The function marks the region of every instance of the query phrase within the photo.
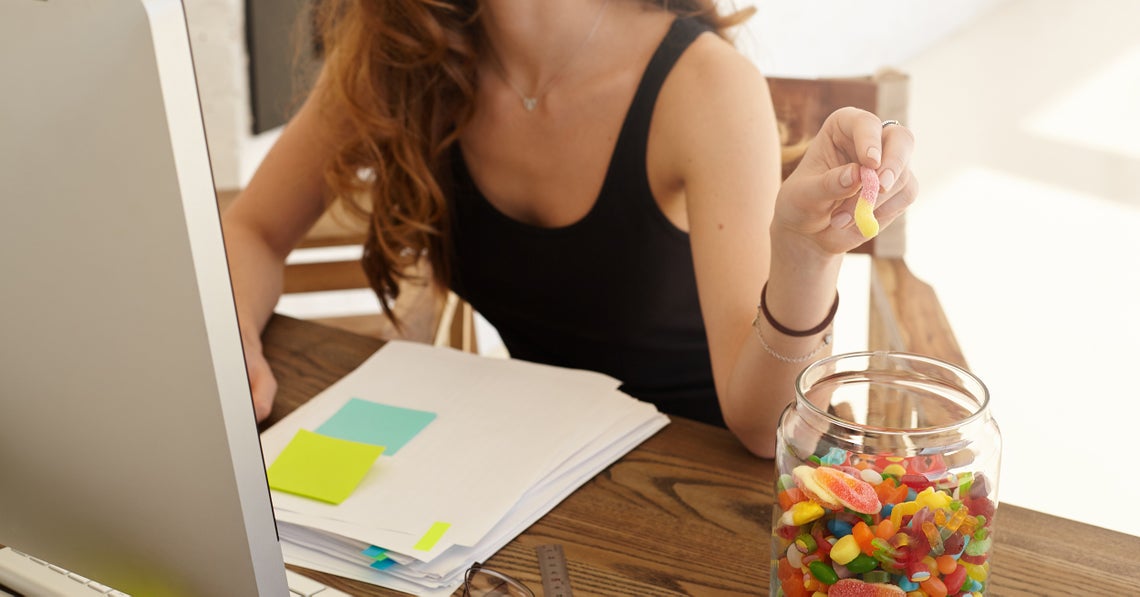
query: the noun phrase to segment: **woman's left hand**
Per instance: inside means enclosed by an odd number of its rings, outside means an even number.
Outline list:
[[[828,117],[809,146],[800,164],[781,186],[777,199],[772,229],[774,237],[787,233],[806,240],[827,254],[843,254],[866,241],[854,223],[854,209],[861,185],[859,170],[860,165],[876,169],[882,187],[874,211],[881,229],[885,228],[913,202],[917,193],[917,183],[908,166],[914,144],[914,137],[906,127],[895,124],[884,127],[878,117],[869,112],[850,107],[837,110]]]

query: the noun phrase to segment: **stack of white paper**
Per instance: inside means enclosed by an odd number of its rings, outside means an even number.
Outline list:
[[[616,390],[620,382],[602,374],[473,355],[449,349],[399,341],[388,343],[359,368],[261,434],[267,467],[273,463],[300,429],[317,431],[352,400],[432,413],[436,416],[396,451],[383,452],[348,498],[336,505],[275,490],[272,495],[286,562],[419,595],[449,595],[461,584],[464,571],[474,562],[485,560],[581,485],[669,422],[653,405],[636,400]]]

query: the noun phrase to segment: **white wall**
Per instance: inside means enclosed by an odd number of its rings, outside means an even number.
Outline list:
[[[756,6],[757,13],[738,34],[737,44],[767,75],[809,77],[867,75],[882,67],[898,66],[962,26],[1008,0],[957,0],[953,2],[923,0],[719,0],[724,7]],[[244,185],[274,137],[273,131],[255,138],[251,133],[247,60],[244,32],[244,3],[240,0],[185,0],[214,172],[218,186],[229,187]]]
[[[249,88],[244,23],[244,2],[240,0],[184,0],[207,137],[216,186],[223,188],[234,188],[242,183],[242,156],[250,135],[252,117],[249,105]]]
[[[871,74],[883,67],[896,67],[959,28],[1008,0],[859,0],[720,0],[721,6],[756,7],[757,11],[737,38],[738,45],[760,68],[766,75],[794,77],[855,76]]]

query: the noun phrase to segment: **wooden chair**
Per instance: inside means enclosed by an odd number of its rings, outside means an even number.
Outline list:
[[[403,339],[456,348],[470,352],[477,352],[473,309],[452,292],[438,293],[426,282],[409,281],[403,285],[399,296],[392,306],[404,325],[398,330],[387,316],[381,313],[315,318],[317,322],[364,335],[385,339]],[[284,295],[291,295],[318,292],[371,289],[357,256],[287,263],[284,274]],[[366,229],[363,224],[353,225],[350,218],[337,216],[334,208],[322,216],[301,242],[297,249],[344,248],[361,249],[366,237]],[[219,207],[224,210],[239,192],[235,190],[218,190]],[[426,271],[417,272],[421,277],[426,280]]]
[[[906,224],[904,215],[878,236],[856,250],[872,256],[872,276],[870,288],[869,348],[873,350],[906,350],[919,343],[933,343],[940,346],[939,354],[955,355],[957,365],[966,365],[954,336],[944,334],[950,327],[932,288],[914,276],[904,261]],[[884,120],[891,119],[907,122],[908,89],[909,79],[905,73],[888,69],[869,76],[844,78],[801,79],[770,77],[768,81],[782,137],[781,142],[787,155],[799,155],[831,112],[847,105],[871,111]],[[898,323],[903,320],[931,322],[929,328],[911,326],[908,333]],[[785,159],[783,177],[788,176],[799,162]],[[916,334],[923,334],[922,338],[912,337]]]

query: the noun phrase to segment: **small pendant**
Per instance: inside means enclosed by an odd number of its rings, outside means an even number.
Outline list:
[[[529,112],[534,111],[537,106],[538,98],[527,97],[523,97],[522,100],[524,108]]]

